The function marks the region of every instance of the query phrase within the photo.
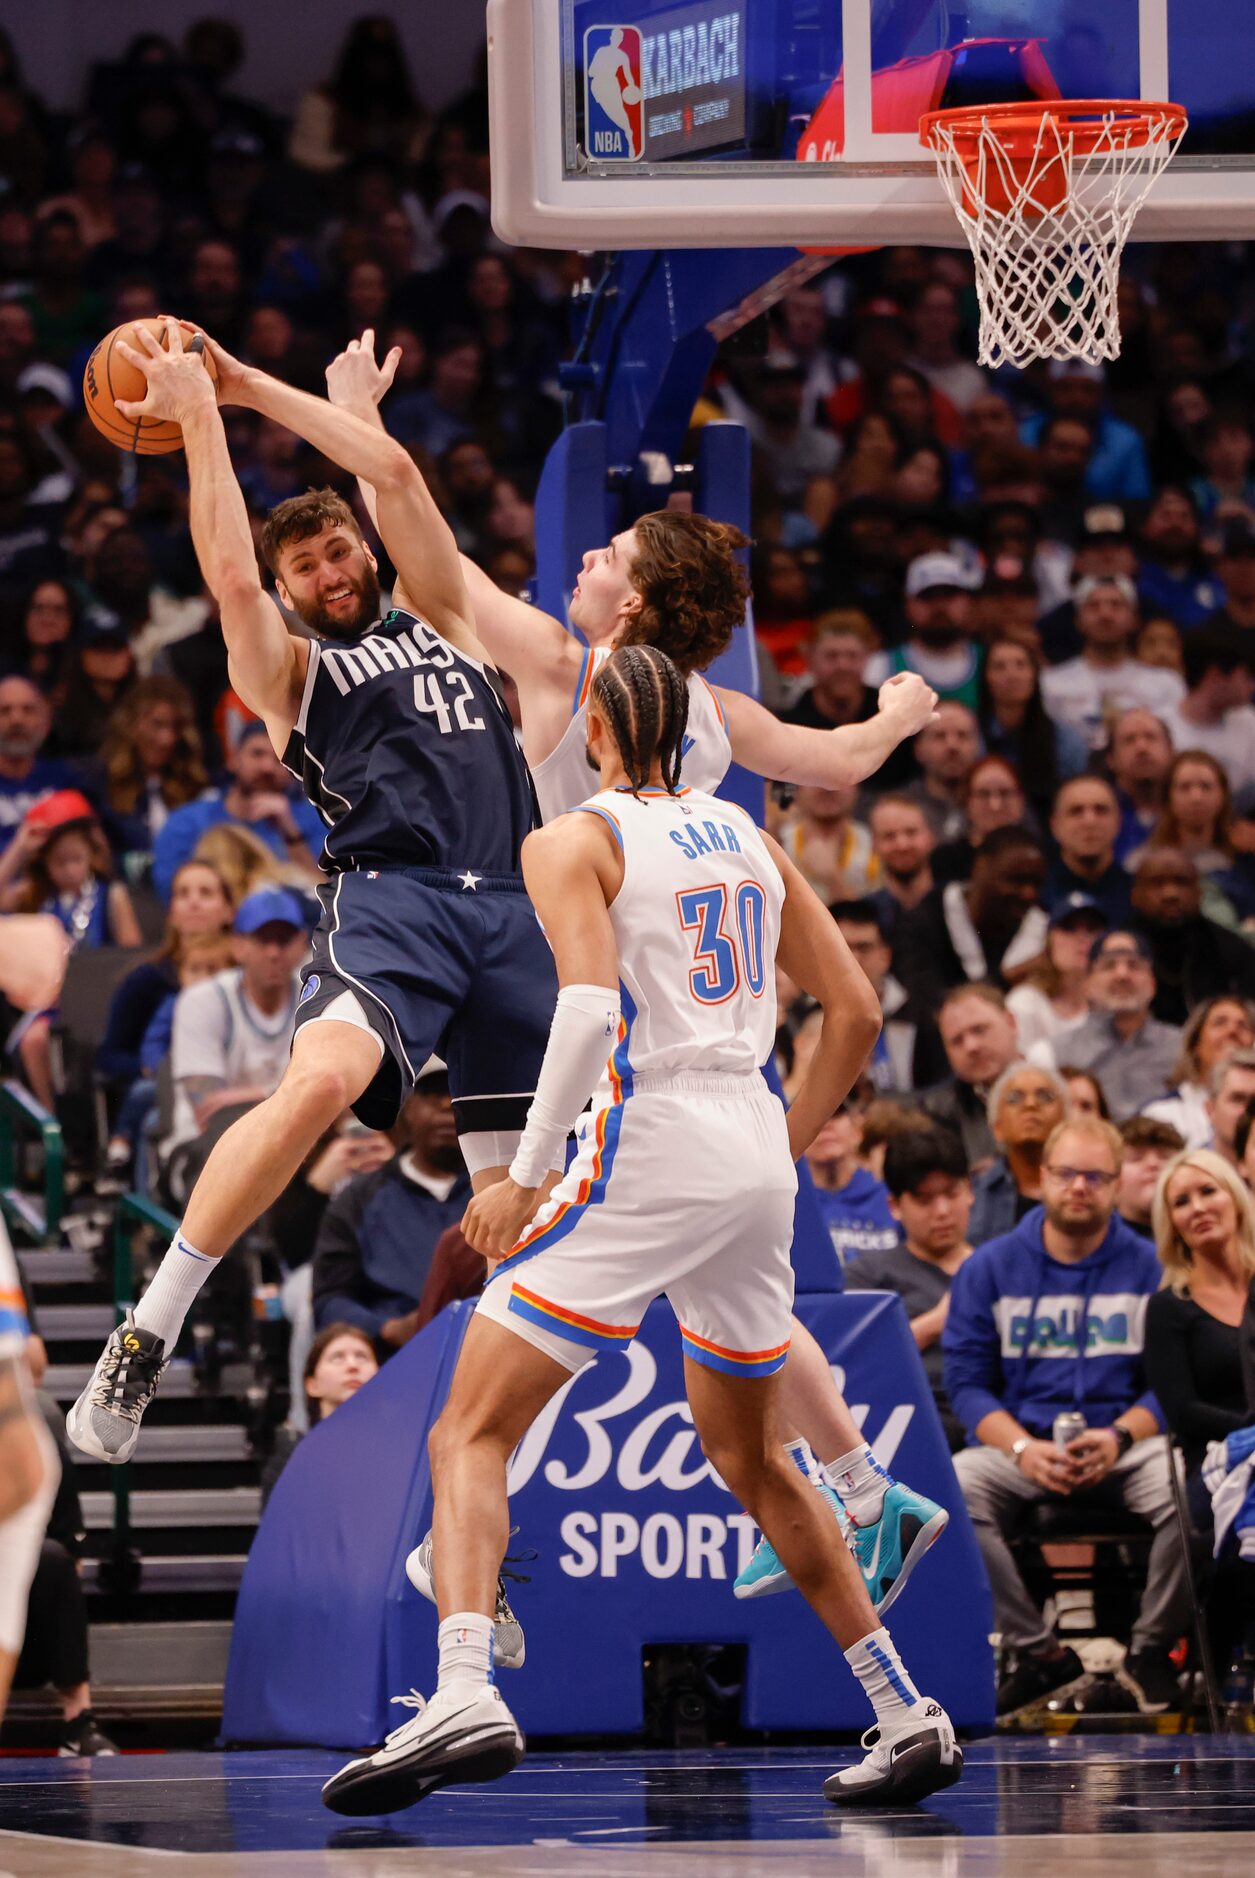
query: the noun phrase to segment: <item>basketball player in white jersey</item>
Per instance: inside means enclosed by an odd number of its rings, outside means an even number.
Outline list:
[[[545,823],[573,809],[587,795],[587,709],[594,678],[616,644],[650,642],[665,652],[687,678],[689,712],[683,759],[684,781],[695,790],[714,792],[734,761],[772,780],[832,787],[859,782],[874,772],[897,744],[930,721],[936,694],[913,674],[903,674],[881,686],[879,713],[870,721],[826,732],[782,723],[742,692],[710,686],[701,674],[744,618],[748,586],[735,552],[744,541],[738,530],[703,517],[660,511],[587,554],[567,611],[584,644],[554,618],[500,591],[482,569],[463,556],[463,569],[480,638],[518,686],[524,746]],[[844,1519],[874,1607],[886,1612],[949,1519],[943,1508],[892,1479],[875,1459],[835,1385],[826,1358],[809,1332],[796,1320],[781,1394],[785,1434],[795,1462]],[[378,405],[392,380],[397,355],[377,365],[369,329],[327,368],[329,398],[378,425]],[[765,1538],[734,1584],[738,1598],[756,1598],[790,1589],[791,1579]],[[422,1565],[414,1555],[414,1582],[426,1592]],[[361,484],[369,507],[374,491]]]
[[[876,1713],[865,1759],[824,1783],[837,1802],[912,1803],[959,1778],[963,1760],[945,1711],[915,1689],[845,1547],[831,1545],[831,1517],[779,1445],[778,1392],[791,1332],[794,1164],[852,1084],[880,1027],[878,1003],[822,904],[783,853],[740,809],[677,784],[689,697],[683,675],[654,647],[619,648],[593,681],[587,744],[603,787],[578,810],[528,837],[522,855],[528,890],[555,953],[560,992],[537,1092],[508,1178],[475,1196],[462,1225],[470,1242],[496,1264],[463,1344],[447,1404],[429,1439],[434,1484],[440,1665],[437,1693],[374,1754],[351,1760],[322,1790],[327,1805],[352,1815],[397,1810],[450,1783],[494,1779],[518,1764],[524,1741],[491,1677],[497,1579],[508,1536],[507,1463],[514,1446],[551,1397],[600,1350],[625,1348],[654,1298],[665,1293],[681,1326],[688,1400],[706,1457],[764,1531],[859,1679]],[[822,1038],[787,1116],[760,1073],[774,1039],[776,961],[823,1006]],[[542,1187],[549,1151],[574,1125],[597,1085],[575,1162],[545,1202]]]
[[[28,1595],[60,1476],[60,1465],[56,1447],[35,1404],[26,1368],[25,1349],[29,1333],[24,1299],[8,1233],[0,1220],[0,1722],[24,1639]]]

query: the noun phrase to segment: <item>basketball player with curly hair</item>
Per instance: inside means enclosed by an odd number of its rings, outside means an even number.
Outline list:
[[[545,823],[575,808],[587,795],[587,705],[598,674],[618,645],[653,646],[667,655],[688,683],[688,713],[682,760],[685,786],[713,794],[733,761],[772,780],[835,787],[857,783],[876,771],[896,745],[930,721],[936,694],[914,674],[902,674],[881,686],[879,714],[865,723],[825,731],[784,724],[743,692],[711,686],[702,675],[744,620],[749,585],[737,554],[747,541],[738,528],[697,515],[661,510],[643,516],[605,545],[587,552],[567,612],[579,638],[551,616],[504,593],[465,555],[462,564],[478,637],[518,686],[524,746]],[[792,1458],[847,1530],[873,1605],[882,1613],[898,1598],[913,1570],[947,1525],[946,1510],[892,1478],[876,1460],[833,1381],[831,1370],[814,1336],[796,1319],[781,1390],[784,1430]],[[326,372],[330,400],[382,429],[378,406],[391,382],[398,354],[376,363],[370,330],[335,359]],[[787,1592],[793,1581],[765,1536],[734,1586],[738,1599]],[[429,1590],[425,1572],[415,1563],[411,1575],[420,1589]],[[362,481],[361,491],[373,513],[374,491]]]

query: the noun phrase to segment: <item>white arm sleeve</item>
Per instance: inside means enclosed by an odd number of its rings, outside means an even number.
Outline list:
[[[619,989],[579,984],[559,990],[546,1051],[525,1128],[508,1174],[521,1188],[539,1188],[551,1166],[560,1163],[562,1146],[602,1075],[618,1037],[621,1009]]]

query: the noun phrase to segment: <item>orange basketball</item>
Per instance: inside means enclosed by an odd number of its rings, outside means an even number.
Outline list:
[[[157,318],[121,324],[98,343],[88,359],[84,372],[83,391],[87,411],[95,427],[118,448],[137,454],[166,454],[182,447],[182,429],[174,422],[146,417],[137,420],[120,413],[115,400],[142,400],[146,394],[146,381],[142,372],[120,354],[116,342],[120,339],[141,351],[137,331],[146,327],[164,343],[164,328]],[[217,368],[208,349],[201,355],[213,381],[217,381]],[[181,320],[184,331],[193,335],[197,328]]]

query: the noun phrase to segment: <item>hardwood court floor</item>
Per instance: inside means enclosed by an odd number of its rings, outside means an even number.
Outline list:
[[[319,1751],[134,1755],[94,1762],[0,1758],[0,1878],[314,1878],[392,1878],[392,1874],[510,1878],[724,1878],[1020,1878],[1232,1878],[1255,1869],[1255,1737],[1072,1737],[990,1740],[970,1744],[964,1780],[937,1800],[904,1812],[844,1812],[823,1801],[821,1780],[851,1752],[827,1747],[664,1754],[653,1752],[535,1754],[506,1782],[438,1794],[411,1811],[375,1821],[347,1822],[324,1811],[317,1788],[343,1757]]]

